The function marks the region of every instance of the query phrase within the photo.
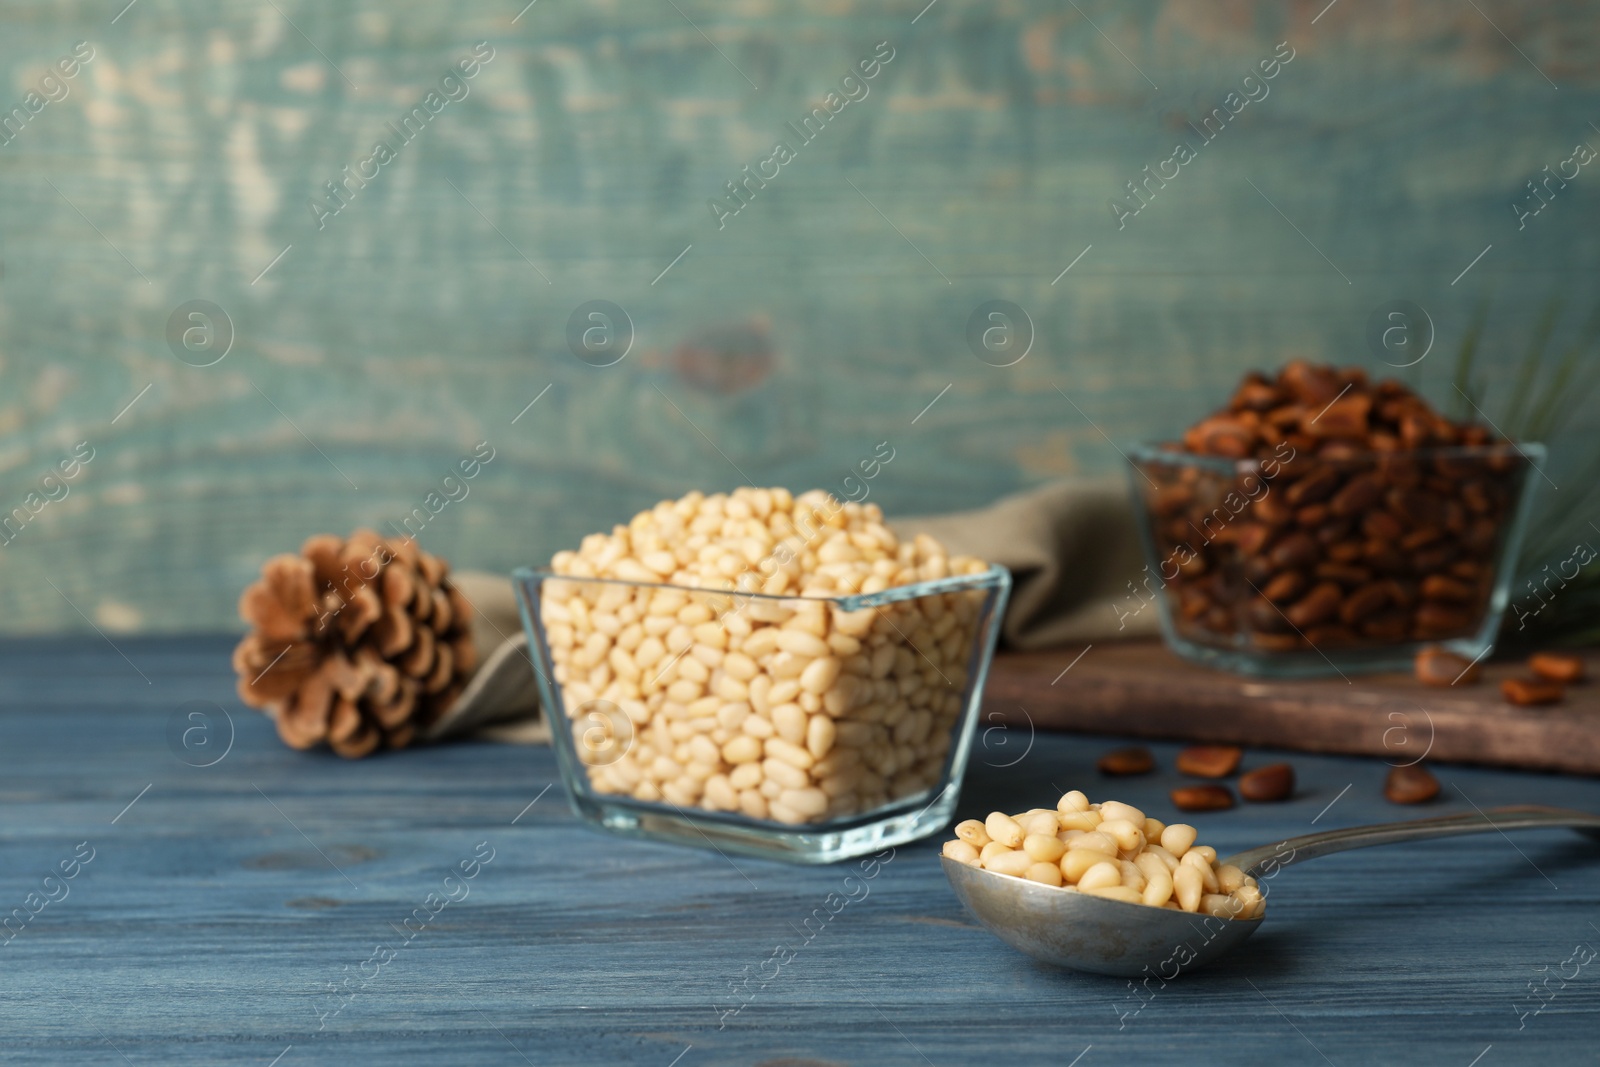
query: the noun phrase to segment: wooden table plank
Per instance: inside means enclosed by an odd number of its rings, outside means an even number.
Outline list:
[[[986,693],[988,710],[1000,721],[1034,724],[1040,728],[1173,739],[1267,745],[1313,752],[1374,755],[1402,763],[1426,754],[1436,760],[1600,775],[1600,684],[1592,682],[1570,688],[1563,704],[1522,709],[1503,702],[1499,680],[1527,672],[1520,661],[1485,663],[1481,683],[1444,688],[1426,687],[1407,674],[1356,675],[1309,680],[1276,680],[1247,678],[1195,665],[1172,654],[1157,641],[1098,644],[1074,665],[1079,649],[1000,655],[994,663]],[[1587,652],[1589,678],[1600,677],[1600,652]]]
[[[331,1064],[634,1064],[657,1067],[753,1064],[1061,1063],[1174,1063],[1468,1064],[1493,1045],[1481,1064],[1590,1061],[1600,1013],[1600,960],[1587,968],[1521,1031],[1513,1005],[1584,942],[1600,948],[1599,853],[1575,835],[1546,832],[1353,853],[1293,868],[1274,889],[1268,922],[1244,955],[1137,998],[1124,981],[1052,971],[1014,952],[971,923],[943,881],[933,841],[901,849],[869,883],[870,892],[805,937],[805,922],[855,867],[800,868],[606,836],[579,825],[561,798],[550,751],[472,742],[354,762],[284,749],[263,719],[234,703],[225,639],[117,640],[150,684],[108,647],[71,641],[0,642],[0,913],[18,906],[82,840],[96,850],[63,899],[48,905],[0,950],[0,1061],[91,1064]],[[1202,817],[1202,836],[1223,851],[1321,828],[1530,800],[1600,810],[1600,785],[1588,779],[1447,767],[1447,797],[1417,812],[1390,807],[1378,796],[1384,768],[1375,760],[1297,755],[1300,789],[1291,801]],[[1071,786],[1127,800],[1165,818],[1172,771],[1108,784],[1092,771],[1098,753],[1120,740],[1010,730],[1010,751],[995,733],[976,748],[961,813],[1027,807]],[[223,704],[237,729],[233,748],[214,767],[189,767],[168,750],[168,718],[191,698]],[[482,840],[496,851],[462,900],[446,907],[407,944],[396,929]],[[361,967],[379,943],[399,949],[341,1012],[319,1022],[318,997]],[[784,942],[796,957],[729,1017],[730,989]],[[1166,768],[1177,746],[1151,744]]]

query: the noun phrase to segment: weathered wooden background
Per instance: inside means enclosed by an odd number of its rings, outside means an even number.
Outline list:
[[[899,512],[965,507],[1062,474],[1115,471],[1117,443],[1170,432],[1216,401],[1243,370],[1299,353],[1387,370],[1365,340],[1369,313],[1386,300],[1411,299],[1431,314],[1440,342],[1410,374],[1444,400],[1452,348],[1476,301],[1493,299],[1487,354],[1503,378],[1546,299],[1565,298],[1574,329],[1600,277],[1600,167],[1586,167],[1520,230],[1511,205],[1581,142],[1600,146],[1600,5],[1591,2],[1056,0],[574,0],[432,2],[9,0],[0,11],[0,112],[24,109],[0,159],[0,512],[22,505],[80,440],[95,458],[0,551],[0,629],[190,629],[234,625],[234,598],[265,557],[316,531],[401,521],[483,440],[495,457],[418,537],[460,565],[500,569],[535,560],[664,496],[741,482],[832,486],[885,439],[896,457],[873,484],[874,499]],[[495,58],[321,230],[309,204],[483,40]],[[1107,201],[1160,159],[1286,40],[1296,56],[1196,159],[1120,231]],[[1038,334],[1026,359],[1006,368],[979,361],[964,337],[972,309],[995,298],[1026,308]],[[568,316],[597,298],[625,308],[637,336],[621,363],[591,367],[568,350]],[[194,299],[224,308],[236,336],[225,359],[204,368],[177,359],[166,337],[173,310]],[[894,57],[809,145],[786,132],[882,41]],[[784,139],[797,156],[721,230],[706,202]],[[27,94],[81,40],[95,57],[34,114]]]

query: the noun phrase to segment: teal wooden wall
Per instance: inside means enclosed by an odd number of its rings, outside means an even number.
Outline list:
[[[966,507],[1063,474],[1116,472],[1118,443],[1171,432],[1220,399],[1242,370],[1297,354],[1384,369],[1364,337],[1372,308],[1398,298],[1427,307],[1440,341],[1412,373],[1438,398],[1449,392],[1449,349],[1477,300],[1494,300],[1487,354],[1502,376],[1548,297],[1587,311],[1600,275],[1600,163],[1586,167],[1520,230],[1512,205],[1528,180],[1600,138],[1600,5],[1579,0],[1369,3],[1159,0],[778,0],[566,0],[435,2],[234,2],[10,0],[0,12],[0,108],[28,113],[0,157],[0,510],[21,506],[80,441],[94,457],[0,552],[0,629],[190,629],[234,625],[234,599],[265,557],[315,532],[402,520],[482,441],[495,457],[418,537],[458,565],[503,569],[548,555],[664,496],[740,483],[834,486],[885,439],[896,451],[873,496],[897,513]],[[1108,202],[1159,161],[1285,40],[1296,57],[1121,230]],[[1026,308],[1037,334],[1026,359],[1006,368],[979,361],[965,339],[972,309],[995,298]],[[592,367],[568,351],[567,318],[591,299],[624,307],[636,337],[621,363]],[[174,309],[195,299],[223,307],[236,335],[225,359],[203,368],[176,359],[166,334]],[[386,132],[482,40],[494,56],[409,144]],[[809,145],[786,132],[882,42],[894,56]],[[707,201],[789,139],[796,157],[721,229]],[[396,155],[320,229],[309,203],[387,137]],[[81,40],[95,57],[32,115],[27,94]]]

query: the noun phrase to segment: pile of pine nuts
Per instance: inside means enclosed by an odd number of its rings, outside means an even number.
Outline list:
[[[554,671],[594,791],[793,824],[823,821],[871,810],[939,785],[964,702],[984,590],[931,595],[848,613],[827,599],[988,570],[981,560],[951,556],[926,534],[904,543],[884,525],[877,505],[841,502],[826,493],[742,488],[728,494],[692,494],[659,505],[555,558],[539,604]],[[598,705],[620,710],[619,733],[632,733],[615,746],[584,744]]]
[[[1014,816],[994,811],[985,821],[967,820],[955,826],[956,839],[945,842],[942,855],[971,866],[1056,887],[1130,903],[1230,918],[1253,919],[1264,914],[1265,901],[1256,880],[1230,864],[1217,865],[1215,849],[1194,844],[1198,831],[1188,824],[1164,824],[1130,805],[1114,801],[1091,804],[1083,792],[1074,790],[1062,796],[1055,810],[1037,808]]]

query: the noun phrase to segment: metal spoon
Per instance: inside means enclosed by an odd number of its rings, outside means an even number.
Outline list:
[[[1073,970],[1123,976],[1147,973],[1167,980],[1219,958],[1251,936],[1263,919],[1231,919],[1121,902],[982,870],[942,856],[945,871],[958,897],[984,926],[1012,947],[1038,959]],[[1571,810],[1528,805],[1496,808],[1483,812],[1319,832],[1248,850],[1219,860],[1263,881],[1293,863],[1355,848],[1494,831],[1571,827],[1600,840],[1600,816]]]

